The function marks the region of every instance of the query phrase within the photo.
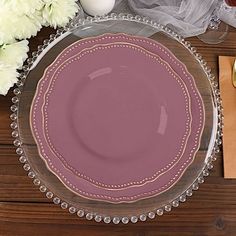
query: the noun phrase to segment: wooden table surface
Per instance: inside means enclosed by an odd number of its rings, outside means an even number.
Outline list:
[[[112,235],[116,236],[125,235],[149,236],[156,235],[179,235],[183,236],[188,235],[200,236],[211,235],[215,236],[219,235],[236,236],[236,180],[227,180],[223,178],[223,171],[222,152],[218,153],[218,158],[212,171],[209,177],[207,177],[205,183],[201,185],[199,190],[194,192],[192,197],[169,213],[144,223],[140,222],[136,224],[118,225],[99,223],[79,218],[56,206],[46,199],[42,193],[34,186],[19,162],[12,143],[9,114],[12,94],[11,90],[6,97],[0,95],[0,236],[22,236],[62,235],[66,235],[70,236],[77,235]],[[218,45],[206,45],[200,41],[195,37],[189,39],[193,46],[197,47],[199,52],[202,54],[215,74],[218,75],[218,55],[225,55],[236,56],[236,29],[230,28],[230,32],[226,41]],[[41,44],[43,39],[47,38],[53,30],[44,28],[35,38],[31,39],[30,44],[31,50],[36,50],[37,45]]]

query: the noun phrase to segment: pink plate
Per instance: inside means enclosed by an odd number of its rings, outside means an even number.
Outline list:
[[[84,50],[75,50],[82,46],[84,41],[77,43],[72,56],[66,57],[67,48],[48,69],[39,84],[35,98],[31,109],[32,129],[42,157],[46,162],[50,170],[58,176],[65,185],[73,191],[85,197],[113,202],[128,202],[155,195],[166,190],[176,182],[193,159],[198,147],[204,119],[204,113],[203,106],[192,77],[188,74],[185,68],[170,53],[167,57],[174,62],[177,75],[169,65],[158,57],[158,45],[150,40],[123,35],[109,35],[96,38],[104,45],[98,45],[90,38]],[[140,47],[140,43],[153,52],[155,51],[156,55]],[[136,45],[124,42],[130,41],[137,39]],[[193,124],[191,128],[191,111],[193,114]],[[119,37],[127,37],[121,43]],[[40,116],[41,108],[43,113],[43,120]],[[96,45],[90,49],[85,49],[91,45]],[[190,111],[190,96],[192,106]],[[165,49],[165,55],[169,52]]]

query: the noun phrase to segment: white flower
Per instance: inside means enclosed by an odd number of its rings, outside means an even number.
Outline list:
[[[45,4],[43,8],[42,9],[42,13],[43,19],[47,22],[44,22],[44,25],[49,25],[55,28],[58,26],[62,27],[66,25],[69,21],[69,20],[73,18],[78,10],[79,6],[76,4],[75,0],[43,0]]]
[[[35,36],[37,33],[41,28],[41,23],[42,19],[38,11],[35,11],[34,14],[30,15],[23,15],[13,14],[10,8],[0,4],[0,45],[4,44],[5,43],[10,43],[14,41],[14,39],[21,39],[30,38],[31,36]]]
[[[11,43],[13,44],[6,44],[1,47],[0,48],[0,62],[4,63],[5,64],[10,65],[20,70],[23,64],[23,63],[27,57],[27,52],[29,51],[28,42],[27,40],[22,40],[22,41]]]
[[[0,40],[0,45],[2,45],[4,43],[11,43],[14,39],[14,35],[16,25],[15,27],[13,24],[13,20],[12,13],[9,8],[2,6],[2,4],[0,4]]]
[[[42,27],[41,22],[42,21],[41,17],[37,11],[34,14],[30,15],[23,15],[16,17],[15,18],[15,23],[14,21],[15,26],[15,30],[14,35],[16,39],[24,39],[29,38],[32,36],[36,36],[37,33],[41,28]],[[18,28],[17,26],[18,24]]]
[[[10,88],[17,82],[17,78],[19,74],[18,73],[14,67],[10,66],[0,62],[0,94],[2,95],[6,95],[9,89]]]
[[[3,4],[13,11],[14,11],[19,15],[28,14],[32,14],[36,11],[34,10],[39,10],[42,8],[43,4],[42,0],[1,0]],[[13,15],[12,17],[14,17]]]

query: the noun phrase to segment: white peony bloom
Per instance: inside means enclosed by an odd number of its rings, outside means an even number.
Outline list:
[[[2,4],[0,4],[0,40],[0,45],[4,44],[5,43],[10,43],[14,40],[15,28],[18,26],[13,25],[13,18],[16,16],[12,17],[12,13],[9,8],[2,6]]]
[[[35,11],[34,14],[30,15],[19,15],[15,13],[14,14],[10,8],[0,4],[0,45],[4,44],[5,43],[11,43],[16,39],[21,39],[30,38],[31,36],[35,36],[42,26],[41,25],[42,20],[41,16],[38,11]]]
[[[4,63],[5,64],[10,65],[20,70],[24,62],[27,57],[27,52],[29,51],[28,42],[27,40],[22,40],[22,41],[11,43],[13,44],[5,44],[1,47],[0,48],[0,62]]]
[[[58,26],[61,27],[65,26],[69,21],[69,20],[73,18],[78,11],[79,6],[76,4],[75,0],[43,0],[45,4],[41,11],[42,11],[42,15],[44,20],[45,20],[44,25],[49,25],[55,28]]]
[[[2,95],[6,95],[9,89],[10,88],[17,82],[17,78],[19,74],[18,73],[14,67],[10,66],[0,62],[0,94]]]
[[[1,0],[4,5],[9,8],[13,11],[19,15],[28,14],[32,14],[36,11],[34,10],[39,10],[42,8],[43,4],[42,0]]]
[[[15,18],[14,23],[15,30],[14,31],[14,35],[16,39],[24,39],[29,38],[32,36],[36,36],[37,33],[42,27],[41,23],[42,21],[41,17],[37,11],[34,14],[30,15],[24,15],[13,17]]]

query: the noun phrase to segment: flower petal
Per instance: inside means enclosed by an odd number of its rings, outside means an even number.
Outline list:
[[[7,65],[2,64],[4,63],[0,63],[0,94],[2,95],[6,95],[9,89],[17,82],[17,78],[19,74],[18,73],[14,67]]]
[[[29,38],[32,36],[36,36],[37,32],[41,29],[42,25],[41,24],[42,20],[40,15],[38,11],[35,11],[35,13],[31,15],[26,15],[16,16],[14,21],[15,21],[13,26],[11,27],[15,27],[14,35],[16,39],[24,39]],[[16,25],[19,25],[19,27],[16,27]]]
[[[23,64],[23,63],[27,57],[27,52],[29,51],[28,42],[27,40],[22,40],[22,41],[11,43],[13,44],[3,45],[0,49],[0,61],[5,64],[10,65],[20,70]]]
[[[55,28],[59,26],[62,27],[66,25],[69,21],[69,20],[73,18],[78,11],[79,7],[78,4],[76,4],[75,0],[43,0],[45,4],[43,8],[42,9],[42,15],[46,22],[44,23],[45,25],[49,24],[51,26]]]
[[[15,13],[13,18],[11,9],[0,3],[0,45],[4,44],[5,43],[10,43],[14,42],[14,39],[21,39],[30,38],[31,36],[35,36],[42,26],[41,24],[42,20],[41,15],[39,11],[35,11],[34,14],[28,15],[22,14],[24,15],[19,15]]]
[[[14,11],[19,15],[28,14],[32,14],[36,11],[34,10],[39,10],[41,9],[43,5],[43,1],[41,0],[2,0],[2,2],[5,6],[9,7],[12,11]]]

